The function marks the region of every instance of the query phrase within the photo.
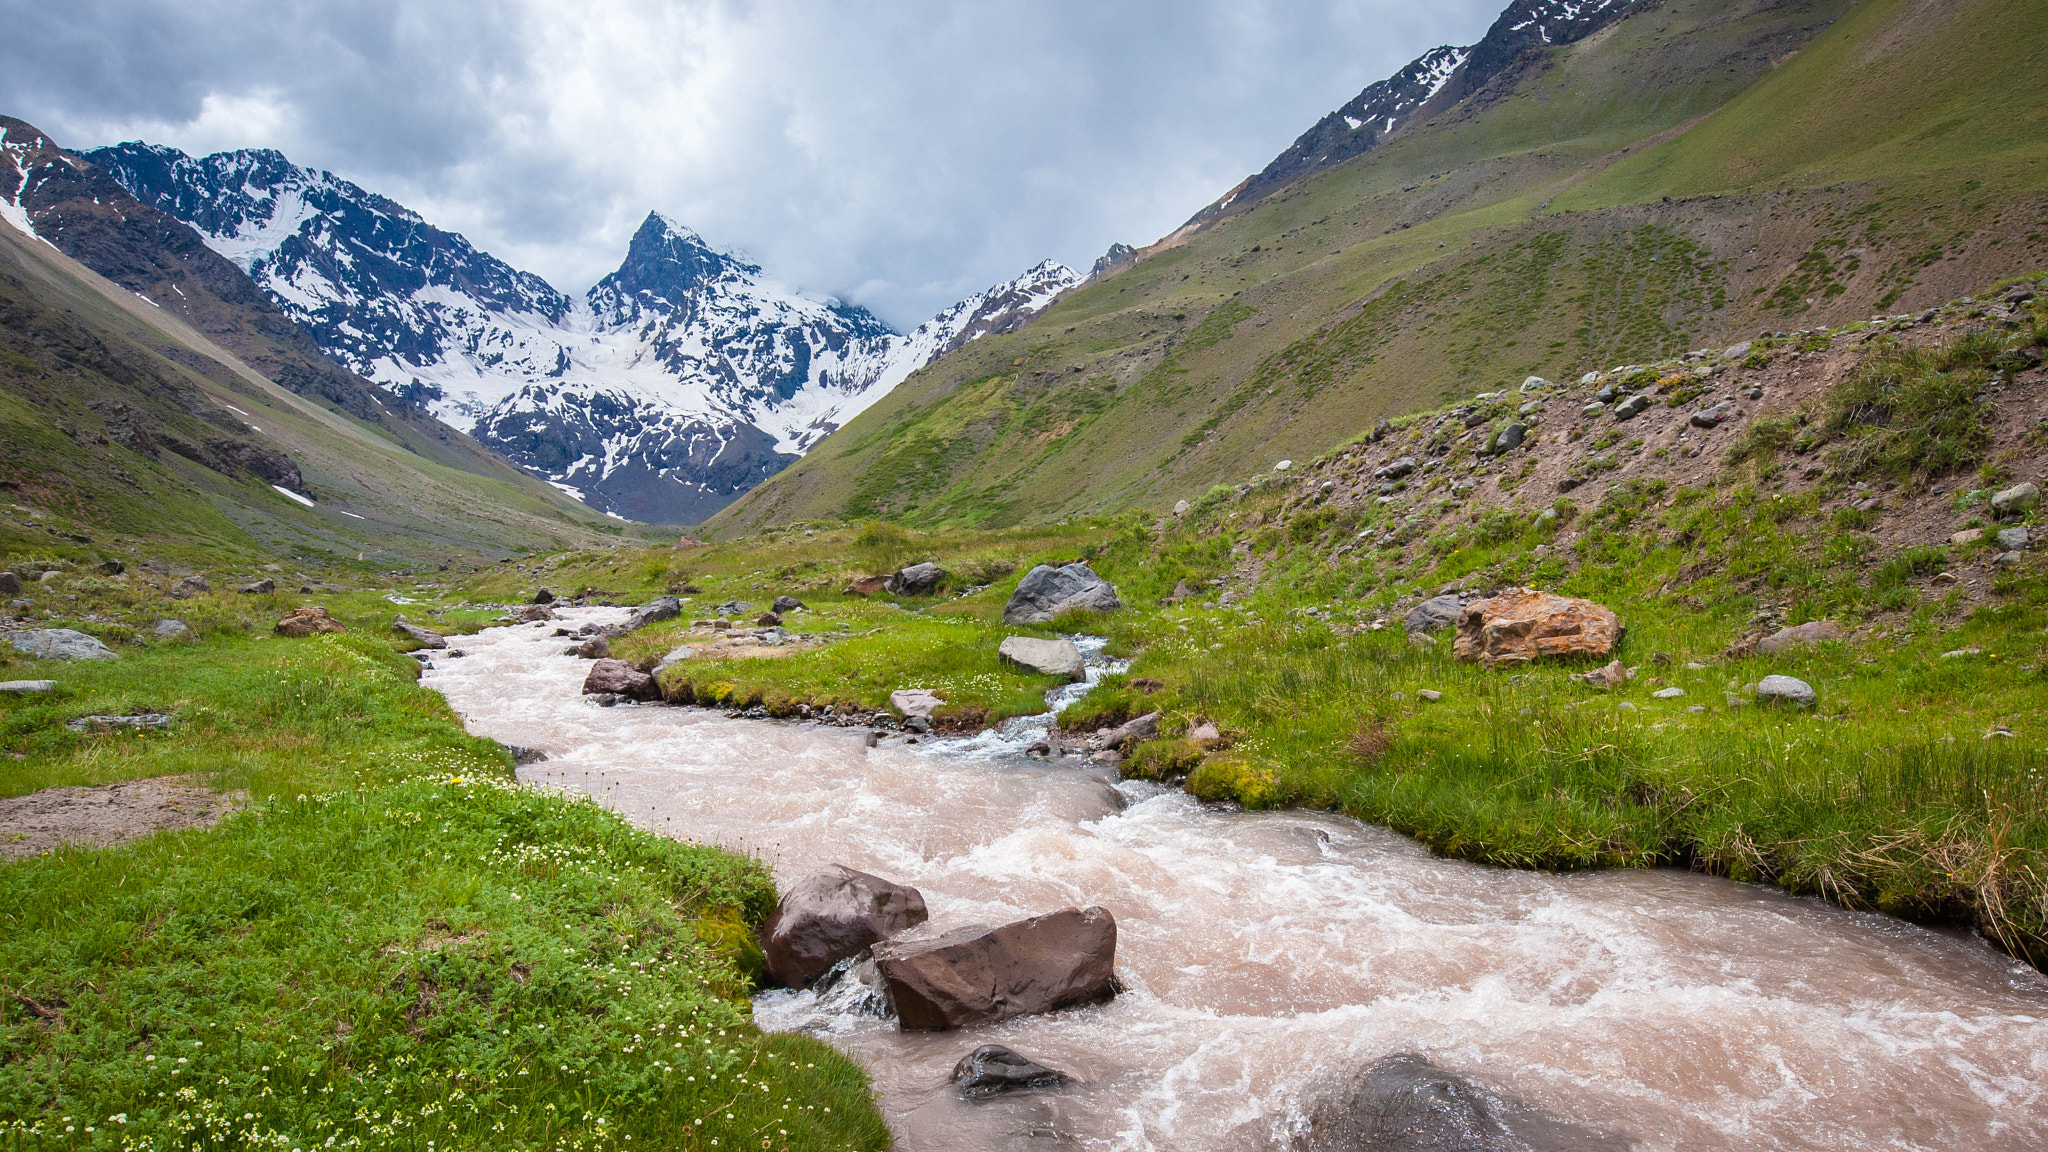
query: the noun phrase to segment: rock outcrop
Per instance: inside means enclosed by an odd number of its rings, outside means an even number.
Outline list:
[[[785,988],[798,989],[808,986],[840,961],[857,956],[875,944],[925,922],[929,916],[920,891],[844,866],[836,866],[807,876],[791,887],[760,931],[768,978]]]
[[[1071,1078],[1066,1073],[1041,1065],[1002,1045],[989,1044],[980,1046],[961,1059],[954,1067],[950,1079],[967,1099],[980,1100],[1000,1095],[1033,1092],[1066,1084]]]
[[[947,574],[946,570],[933,563],[925,562],[902,569],[888,577],[883,588],[892,595],[908,595],[917,596],[931,594]]]
[[[625,661],[614,659],[598,659],[593,663],[582,687],[582,693],[586,695],[606,694],[636,699],[652,699],[659,695],[653,677],[635,668]]]
[[[1445,628],[1454,628],[1459,625],[1464,607],[1461,597],[1453,593],[1436,596],[1424,601],[1408,611],[1403,618],[1404,627],[1410,635],[1428,634]]]
[[[1047,624],[1064,613],[1081,610],[1106,612],[1121,609],[1123,605],[1114,586],[1100,577],[1087,564],[1078,562],[1057,568],[1040,564],[1025,575],[1005,607],[1002,622],[1011,625]]]
[[[1102,1002],[1118,992],[1113,970],[1117,930],[1108,910],[1093,906],[1041,915],[994,928],[967,928],[928,941],[879,943],[872,950],[890,1002],[904,1030],[940,1030],[992,1023],[1009,1018]]]
[[[345,627],[331,616],[324,607],[306,606],[291,610],[274,625],[274,631],[281,636],[299,638],[322,633],[338,633],[346,631]]]
[[[1549,657],[1581,656],[1605,659],[1610,656],[1621,637],[1622,626],[1613,611],[1587,600],[1571,598],[1521,588],[1464,606],[1452,652],[1457,658],[1492,666],[1505,663],[1521,663]]]
[[[116,659],[118,655],[94,637],[71,629],[28,629],[5,632],[4,637],[18,651],[41,659],[64,660],[89,660]]]
[[[1018,636],[1004,638],[999,646],[998,655],[1000,659],[1038,673],[1079,681],[1084,678],[1084,661],[1079,649],[1071,640],[1063,638],[1049,640]]]

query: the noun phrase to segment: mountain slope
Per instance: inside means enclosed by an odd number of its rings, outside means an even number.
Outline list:
[[[0,482],[45,537],[61,518],[72,546],[124,550],[147,543],[152,553],[211,563],[296,558],[305,564],[396,566],[492,555],[534,545],[599,543],[619,530],[461,436],[399,406],[384,406],[367,387],[332,365],[300,361],[310,379],[334,383],[340,398],[284,388],[175,312],[73,260],[41,234],[47,227],[110,268],[153,271],[193,318],[292,364],[289,327],[267,342],[277,313],[235,308],[229,279],[210,266],[217,258],[193,234],[113,189],[98,188],[105,223],[89,229],[73,199],[38,200],[71,159],[41,151],[39,163],[0,168],[16,179],[0,189],[0,430]],[[39,132],[13,121],[0,143],[9,159],[50,147]],[[378,419],[362,419],[341,406],[351,399],[367,400]],[[37,535],[20,536],[18,523],[0,525],[0,532],[25,548]]]
[[[719,531],[800,519],[872,514],[934,524],[1003,524],[1127,506],[1162,508],[1285,459],[1310,457],[1403,412],[1517,384],[1530,373],[1558,379],[1788,329],[1928,305],[1968,293],[1997,276],[2047,262],[2048,163],[2038,86],[2012,83],[2042,51],[2024,4],[1993,0],[1757,0],[1735,4],[1671,0],[1637,7],[1577,43],[1529,47],[1467,97],[1408,122],[1361,155],[1293,180],[1250,206],[1196,221],[1062,299],[1026,332],[979,342],[938,360],[718,520]],[[1978,99],[2003,123],[1962,127],[1951,110]],[[1712,168],[1737,146],[1762,159],[1751,175]],[[1925,60],[1945,61],[1929,84]]]
[[[170,148],[130,142],[86,153],[141,199],[191,224],[343,364],[477,437],[595,507],[643,521],[694,523],[774,473],[932,357],[984,332],[1015,327],[1078,277],[1050,262],[959,304],[905,338],[857,306],[810,298],[776,283],[758,266],[712,247],[689,229],[651,212],[635,235],[621,266],[581,298],[570,297],[423,220],[404,207],[331,174],[295,166],[275,151],[244,151],[194,158]]]

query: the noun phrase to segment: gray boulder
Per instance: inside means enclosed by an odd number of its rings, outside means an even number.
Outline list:
[[[2025,550],[2030,545],[2030,532],[2025,526],[2015,526],[2000,530],[1995,537],[1998,547],[2005,552],[2017,552]]]
[[[64,660],[92,660],[117,659],[118,655],[94,637],[71,629],[31,629],[5,632],[4,637],[19,651],[41,659]]]
[[[678,663],[691,659],[694,654],[694,648],[688,645],[681,645],[665,654],[653,669],[653,674],[657,676],[668,668]]]
[[[919,890],[836,864],[830,868],[804,877],[789,889],[760,931],[766,970],[771,980],[784,988],[799,989],[808,986],[841,961],[856,956],[880,942],[925,922],[929,918],[925,902]]]
[[[910,689],[891,692],[890,706],[909,719],[929,719],[933,711],[944,704],[943,699],[926,689]]]
[[[152,628],[152,634],[161,639],[173,639],[188,634],[190,630],[188,625],[177,619],[160,619]]]
[[[242,594],[267,594],[275,592],[276,588],[275,581],[267,577],[241,586],[236,590]]]
[[[1651,402],[1649,397],[1641,393],[1628,397],[1613,408],[1613,418],[1617,421],[1627,421],[1649,409]]]
[[[0,596],[13,597],[20,595],[23,585],[19,575],[11,571],[0,571]]]
[[[1991,508],[1994,515],[2001,518],[2021,514],[2037,506],[2040,498],[2039,488],[2034,483],[2023,483],[2001,490],[1992,496]]]
[[[46,694],[54,691],[57,681],[40,678],[39,680],[16,680],[0,682],[0,694],[11,695],[31,695]]]
[[[968,1100],[979,1100],[1005,1094],[1034,1092],[1067,1083],[1071,1078],[1061,1071],[1043,1066],[1002,1045],[989,1044],[980,1046],[961,1059],[953,1069],[950,1079]]]
[[[1843,640],[1846,634],[1838,624],[1832,621],[1820,620],[1783,628],[1757,642],[1757,649],[1766,654],[1773,654],[1799,647],[1811,646],[1818,643]]]
[[[1098,751],[1123,750],[1132,745],[1156,738],[1158,734],[1160,714],[1155,711],[1135,718],[1113,729],[1098,733],[1088,741],[1090,749]]]
[[[927,595],[934,591],[939,583],[947,574],[946,570],[933,563],[925,562],[902,569],[890,576],[884,585],[884,590],[893,595]]]
[[[438,650],[448,648],[448,642],[442,635],[431,630],[411,624],[402,619],[393,622],[392,631],[418,641],[425,648]]]
[[[1810,684],[1797,678],[1783,675],[1771,675],[1763,678],[1757,685],[1755,695],[1759,702],[1783,702],[1802,707],[1812,706],[1817,700],[1817,693]]]
[[[187,599],[195,595],[212,591],[210,584],[203,575],[194,574],[182,578],[173,585],[169,594],[173,599]]]
[[[663,596],[637,609],[624,622],[608,630],[615,635],[621,635],[635,631],[654,623],[678,617],[681,613],[680,600],[674,596]]]
[[[155,730],[169,727],[174,719],[170,715],[158,713],[146,713],[130,715],[91,715],[75,718],[66,722],[65,728],[78,732],[94,731],[103,732],[127,730],[134,731]]]
[[[1634,1142],[1576,1126],[1521,1102],[1496,1096],[1477,1084],[1435,1066],[1420,1054],[1402,1053],[1381,1058],[1364,1068],[1351,1085],[1315,1106],[1305,1128],[1288,1147],[1304,1152],[1463,1152],[1628,1152]]]
[[[659,694],[652,677],[623,661],[614,659],[599,659],[593,663],[582,688],[583,694],[618,696],[639,699],[651,699]]]
[[[999,647],[998,658],[1038,673],[1066,678],[1072,682],[1084,679],[1084,660],[1073,641],[1063,638],[1049,640],[1018,636],[1004,638]]]
[[[1463,603],[1457,594],[1444,594],[1427,600],[1411,609],[1404,615],[1403,622],[1407,632],[1411,635],[1420,635],[1458,626],[1463,612]]]
[[[782,614],[807,607],[802,602],[793,596],[785,595],[780,595],[775,598],[771,606],[773,613]]]
[[[1081,610],[1107,612],[1121,609],[1123,605],[1114,586],[1097,575],[1087,564],[1078,562],[1057,568],[1045,565],[1035,566],[1019,583],[1003,612],[1003,623],[1013,625],[1045,624],[1068,612]]]

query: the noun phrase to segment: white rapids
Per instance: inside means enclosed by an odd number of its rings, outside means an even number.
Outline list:
[[[2048,978],[1967,936],[1669,869],[1554,875],[1442,860],[1386,829],[1323,813],[1227,813],[1152,786],[1117,783],[1071,758],[1046,764],[1016,754],[1044,729],[1042,717],[972,739],[866,745],[865,730],[729,719],[714,711],[653,706],[599,707],[578,695],[587,663],[564,655],[552,623],[493,629],[459,641],[464,658],[436,657],[423,682],[443,692],[473,732],[548,755],[520,773],[529,783],[588,791],[643,827],[760,855],[783,883],[838,862],[921,888],[937,927],[999,922],[1078,903],[1107,906],[1119,922],[1118,972],[1129,988],[1109,1004],[958,1033],[909,1034],[830,996],[775,991],[755,999],[764,1029],[814,1031],[868,1068],[900,1147],[910,1150],[1071,1146],[1104,1150],[1282,1148],[1317,1099],[1374,1059],[1405,1051],[1570,1121],[1633,1141],[1635,1149],[2011,1150],[2048,1148]],[[968,1104],[946,1082],[953,1062],[981,1043],[1000,1042],[1082,1081],[1060,1093]],[[620,619],[620,610],[566,610],[571,621]]]

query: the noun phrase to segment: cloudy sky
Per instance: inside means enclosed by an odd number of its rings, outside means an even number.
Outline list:
[[[1083,268],[1113,241],[1151,242],[1267,161],[1320,116],[1433,45],[1477,40],[1505,0],[1050,0],[947,4],[873,0],[437,0],[0,0],[0,106],[75,148],[139,138],[197,152],[267,146],[386,194],[565,290],[580,291],[616,266],[628,236],[651,208],[693,225],[713,243],[742,250],[788,284],[861,302],[904,329],[958,298],[1049,256]]]

